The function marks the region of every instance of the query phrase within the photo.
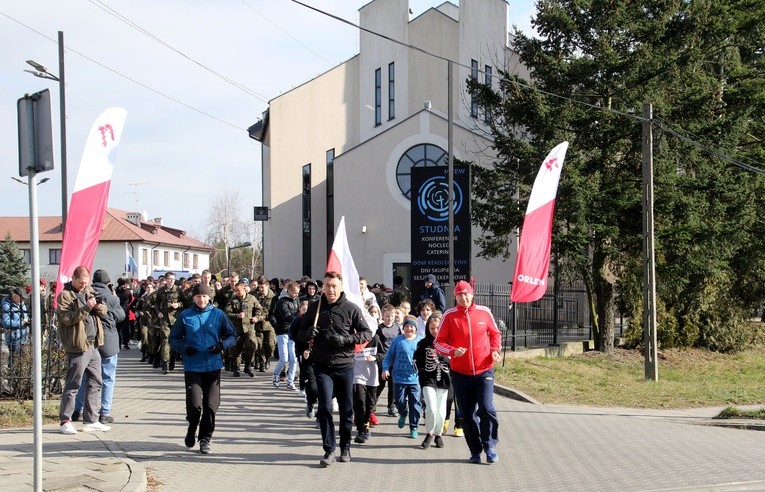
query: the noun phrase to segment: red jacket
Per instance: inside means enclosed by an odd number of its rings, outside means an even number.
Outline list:
[[[492,355],[492,351],[500,351],[501,345],[501,335],[497,327],[491,312],[487,307],[473,303],[467,308],[457,306],[448,310],[444,314],[436,336],[434,347],[441,354],[451,357],[451,370],[465,375],[476,375],[493,368],[494,363]],[[467,351],[462,357],[454,357],[454,350],[460,347],[466,347]]]

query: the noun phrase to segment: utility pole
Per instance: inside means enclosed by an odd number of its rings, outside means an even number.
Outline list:
[[[643,322],[645,357],[645,380],[658,381],[657,336],[655,269],[654,219],[653,210],[654,201],[653,178],[652,131],[652,104],[646,102],[643,107],[643,119],[642,132],[643,136],[642,149],[642,169],[643,205],[643,251],[644,287]]]
[[[453,140],[453,128],[454,124],[453,117],[454,110],[453,103],[453,90],[452,81],[453,63],[450,59],[447,63],[447,89],[448,93],[447,100],[448,122],[447,144],[448,162],[448,193],[449,197],[448,208],[448,226],[449,230],[448,237],[448,264],[449,286],[452,288],[447,288],[445,293],[446,295],[447,308],[454,306],[454,285],[456,285],[454,274],[454,183]]]

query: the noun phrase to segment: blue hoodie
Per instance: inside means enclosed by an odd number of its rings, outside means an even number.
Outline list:
[[[234,326],[222,310],[209,303],[203,310],[194,305],[182,311],[171,329],[169,339],[171,347],[178,353],[183,354],[183,364],[185,372],[209,372],[223,369],[221,353],[210,354],[210,348],[214,347],[218,342],[222,342],[224,350],[233,347],[236,342],[236,338]],[[194,347],[198,352],[191,355],[186,355],[186,347]]]

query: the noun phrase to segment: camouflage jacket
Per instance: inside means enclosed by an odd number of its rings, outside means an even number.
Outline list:
[[[225,312],[236,328],[240,328],[244,326],[249,327],[255,325],[250,321],[254,317],[260,319],[262,313],[262,309],[260,304],[254,296],[247,293],[243,299],[236,295],[232,296],[225,308]],[[244,318],[239,318],[238,313],[244,313]]]

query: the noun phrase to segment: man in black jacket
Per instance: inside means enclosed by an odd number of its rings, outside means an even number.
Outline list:
[[[320,461],[320,466],[327,467],[336,461],[335,450],[336,446],[335,431],[332,413],[332,402],[333,394],[337,399],[339,410],[339,442],[341,454],[337,461],[350,462],[350,449],[353,424],[353,357],[355,345],[372,340],[372,331],[364,320],[360,307],[347,299],[343,291],[342,276],[339,272],[325,272],[321,298],[319,302],[311,303],[301,321],[299,337],[302,341],[310,342],[311,350],[309,359],[313,364],[317,384],[318,400],[317,418],[320,426],[325,454]]]

